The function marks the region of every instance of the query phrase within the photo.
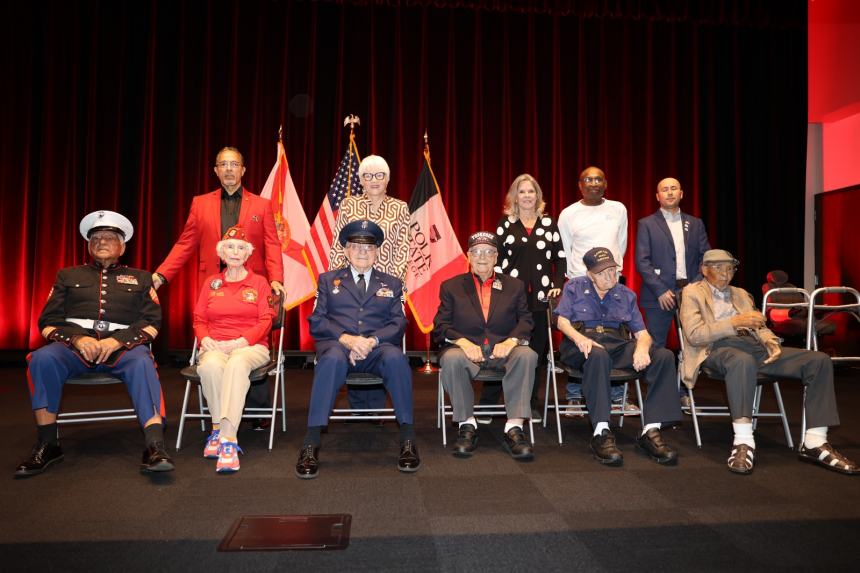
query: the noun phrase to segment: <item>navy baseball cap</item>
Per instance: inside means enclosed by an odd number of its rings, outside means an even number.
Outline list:
[[[588,271],[594,273],[598,273],[610,267],[618,266],[610,250],[604,247],[597,247],[591,249],[584,254],[583,261]]]

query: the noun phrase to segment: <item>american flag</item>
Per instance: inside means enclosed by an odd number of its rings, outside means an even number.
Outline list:
[[[333,230],[335,226],[341,201],[348,195],[362,193],[362,189],[358,175],[359,157],[353,134],[351,134],[348,147],[331,184],[328,192],[311,227],[307,247],[308,252],[315,279],[323,272],[328,271],[329,255],[333,238]]]

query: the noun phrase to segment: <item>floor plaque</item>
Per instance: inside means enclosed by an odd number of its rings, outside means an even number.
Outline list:
[[[245,516],[238,518],[233,524],[218,546],[218,551],[268,551],[291,550],[321,550],[344,549],[349,545],[351,514],[327,514],[320,515]]]

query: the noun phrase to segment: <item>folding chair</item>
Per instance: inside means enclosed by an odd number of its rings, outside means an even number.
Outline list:
[[[275,376],[274,397],[271,408],[253,407],[245,406],[241,418],[246,419],[266,418],[270,420],[270,432],[268,448],[271,452],[277,413],[281,413],[281,422],[282,432],[286,432],[284,376],[284,362],[283,347],[285,310],[282,297],[277,297],[278,313],[272,324],[270,336],[270,362],[253,370],[249,376],[252,385],[267,383],[270,375]],[[181,375],[187,380],[176,444],[176,450],[180,449],[186,419],[200,419],[201,431],[206,432],[205,420],[210,418],[208,406],[204,402],[203,392],[200,387],[200,377],[197,371],[197,361],[199,353],[198,341],[195,337],[189,365],[181,370]],[[192,386],[197,387],[199,407],[197,412],[188,412],[188,405]],[[280,391],[280,406],[276,405]],[[275,331],[280,331],[276,338]],[[277,337],[277,344],[273,343]]]
[[[555,323],[553,312],[557,299],[548,299],[547,315],[547,322],[549,346],[546,379],[545,400],[543,420],[543,427],[547,428],[549,408],[554,410],[556,422],[559,445],[563,444],[561,424],[561,413],[572,412],[584,415],[588,413],[587,408],[583,405],[575,405],[559,404],[557,384],[557,373],[565,372],[569,379],[582,381],[583,374],[581,370],[571,368],[563,364],[561,368],[556,366],[556,361],[552,330]],[[640,408],[639,415],[644,428],[644,402],[642,398],[640,379],[640,373],[631,368],[627,370],[623,369],[612,369],[610,376],[611,385],[623,384],[623,395],[620,408],[613,406],[610,411],[610,415],[620,415],[619,427],[623,427],[625,414],[635,414],[634,410],[626,409],[629,382],[635,380],[637,396]],[[549,403],[550,389],[552,391],[553,405]]]
[[[437,407],[437,427],[441,427],[442,433],[442,442],[443,446],[447,446],[447,431],[445,418],[449,417],[453,419],[453,407],[445,403],[445,392],[442,384],[440,375],[438,382]],[[488,416],[507,416],[504,403],[500,404],[474,404],[474,413],[477,415]],[[505,369],[497,369],[481,368],[478,373],[471,381],[485,382],[489,381],[496,382],[501,382],[505,375]],[[534,444],[533,422],[529,418],[529,427],[530,443]]]
[[[860,323],[860,292],[850,287],[840,286],[838,287],[824,287],[814,290],[809,296],[809,309],[807,317],[807,349],[818,351],[818,335],[821,331],[819,325],[835,313],[846,313],[853,317]],[[841,294],[850,296],[854,302],[835,305],[823,304],[815,304],[818,297],[827,294]],[[802,444],[806,429],[806,412],[805,408],[806,392],[804,387],[800,440]],[[846,362],[860,361],[860,356],[831,356],[831,360],[835,364]],[[820,321],[816,316],[816,311],[826,313]]]
[[[396,420],[396,416],[394,408],[334,408],[328,420],[342,420],[361,421],[384,420]],[[362,373],[354,372],[348,374],[345,383],[347,387],[359,387],[382,386],[384,381],[382,377],[371,373]],[[402,341],[402,351],[406,354],[405,341],[405,335]]]
[[[752,417],[753,421],[753,429],[757,428],[758,418],[777,417],[781,419],[788,447],[793,450],[793,442],[790,432],[786,413],[779,386],[779,378],[759,373],[757,377],[757,385],[754,398]],[[698,417],[731,417],[728,406],[696,406],[694,388],[689,388],[690,408],[696,442],[698,447],[702,446]],[[767,383],[772,384],[778,407],[778,412],[761,412],[760,407],[762,392],[762,386]],[[676,307],[675,316],[675,322],[677,326],[680,349],[678,371],[678,381],[679,387],[681,382],[681,364],[684,354],[685,342],[683,330],[678,309]],[[699,376],[725,382],[724,376],[707,368],[701,367]]]
[[[57,424],[61,425],[66,424],[124,420],[138,420],[134,408],[125,408],[123,409],[108,409],[87,411],[61,412],[57,413]],[[124,385],[123,380],[110,374],[97,372],[87,372],[68,378],[65,382],[65,386],[73,385],[82,386],[99,386],[119,384]]]

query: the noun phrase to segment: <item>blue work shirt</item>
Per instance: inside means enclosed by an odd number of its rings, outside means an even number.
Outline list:
[[[633,334],[646,329],[641,313],[637,305],[637,298],[634,292],[625,286],[619,283],[607,292],[603,299],[599,297],[590,278],[586,275],[569,280],[565,286],[560,301],[553,314],[567,318],[571,323],[581,321],[591,328],[600,325],[610,328],[618,328],[620,324],[626,324]]]

